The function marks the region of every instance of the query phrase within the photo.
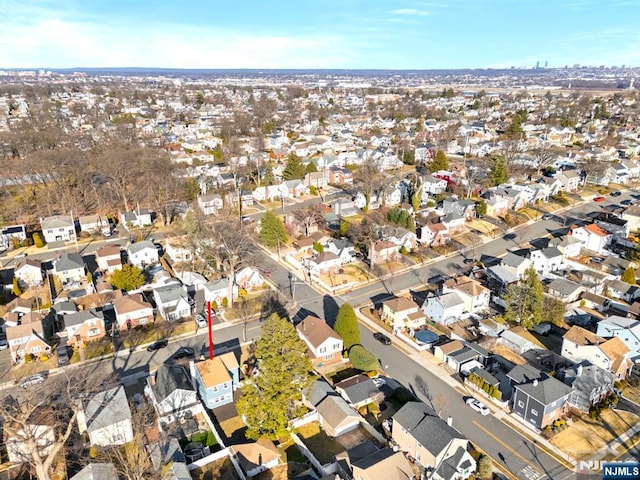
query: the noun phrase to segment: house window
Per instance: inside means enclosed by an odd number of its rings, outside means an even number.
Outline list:
[[[535,416],[539,415],[538,414],[537,410],[533,409],[531,409],[531,414]]]
[[[95,336],[99,335],[100,331],[99,329],[95,328],[94,329],[90,329],[88,332],[88,336]]]
[[[229,387],[228,383],[224,383],[223,385],[223,389],[228,389]]]
[[[523,408],[524,406],[524,402],[520,400],[518,402],[518,407]]]
[[[214,386],[213,389],[214,392],[217,392],[218,390],[218,386]]]
[[[218,403],[220,400],[220,398],[219,397],[215,397],[214,402],[214,403]]]
[[[144,318],[140,318],[139,320],[139,324],[145,324],[149,321],[148,320],[145,316]]]
[[[322,347],[319,349],[319,353],[326,353],[326,347]]]
[[[41,346],[35,346],[31,348],[31,352],[34,353],[38,353],[42,351],[42,350]]]

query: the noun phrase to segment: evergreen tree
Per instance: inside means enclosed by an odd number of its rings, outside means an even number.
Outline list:
[[[337,315],[334,329],[339,336],[343,339],[344,349],[347,350],[352,346],[361,342],[360,332],[357,319],[356,314],[352,306],[345,302],[340,308]]]
[[[302,179],[305,174],[305,167],[302,162],[302,159],[293,152],[289,154],[287,164],[283,172],[283,176],[284,180]]]
[[[508,179],[508,173],[506,163],[504,157],[497,157],[493,159],[493,164],[491,167],[489,177],[493,185],[496,186],[506,182]]]
[[[525,271],[523,278],[516,284],[509,286],[505,295],[504,299],[506,306],[504,318],[508,321],[519,324],[525,328],[531,329],[544,320],[544,291],[535,269],[530,268]]]
[[[510,139],[518,139],[522,137],[523,133],[522,124],[521,126],[522,121],[522,117],[516,114],[512,119],[511,123],[507,128],[504,135]]]
[[[487,213],[487,204],[485,200],[481,199],[481,200],[477,201],[475,207],[476,214],[481,218],[485,216]]]
[[[287,242],[288,236],[287,232],[280,218],[270,211],[267,211],[264,215],[261,221],[260,228],[260,237],[263,244],[269,247],[276,247],[278,244],[283,245]]]
[[[305,170],[305,174],[307,173],[311,173],[318,172],[318,170],[314,162],[310,162],[306,165]]]
[[[636,277],[636,273],[635,269],[631,266],[630,266],[625,269],[620,278],[622,281],[631,285],[636,285],[637,283]]]
[[[429,165],[429,170],[432,172],[443,170],[448,170],[449,166],[448,159],[444,151],[438,150],[433,161]]]
[[[273,170],[269,165],[265,170],[265,171],[264,175],[262,179],[262,183],[267,186],[273,185],[275,182],[275,177],[273,171]]]
[[[255,357],[257,362],[258,374],[251,377],[243,388],[243,394],[237,403],[238,413],[244,417],[248,427],[246,434],[248,438],[254,439],[267,438],[274,440],[286,435],[288,422],[299,414],[301,405],[302,393],[313,381],[311,360],[306,356],[306,346],[298,336],[292,324],[286,318],[281,318],[276,314],[272,314],[263,325],[262,333],[256,344]]]
[[[373,354],[360,344],[356,344],[351,347],[349,351],[349,360],[353,367],[359,370],[364,371],[373,371],[378,369],[378,363],[376,358]]]
[[[145,283],[144,275],[140,269],[136,266],[127,264],[123,266],[121,270],[117,270],[110,276],[110,283],[114,288],[127,291],[142,287]]]

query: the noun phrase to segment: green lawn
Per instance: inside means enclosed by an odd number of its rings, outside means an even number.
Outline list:
[[[190,436],[186,438],[181,439],[179,443],[183,449],[188,444],[194,442],[200,443],[205,446],[214,447],[218,445],[217,441],[213,433],[209,430],[205,431],[199,432]],[[217,449],[211,448],[212,452]]]

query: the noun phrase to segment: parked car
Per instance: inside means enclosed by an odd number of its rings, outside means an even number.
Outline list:
[[[384,378],[380,377],[377,377],[372,379],[373,383],[377,386],[376,387],[380,388],[386,384],[386,380]]]
[[[619,191],[617,190],[612,192],[611,191],[610,196],[616,197],[621,196],[622,193]]]
[[[8,344],[7,339],[5,335],[0,335],[0,350],[4,350],[8,348]]]
[[[56,350],[57,358],[58,367],[66,365],[69,363],[69,359],[68,350],[66,345],[61,345],[63,346],[59,346]]]
[[[594,198],[594,202],[603,202],[607,199],[603,196],[598,196]]]
[[[161,339],[151,344],[147,347],[147,351],[154,351],[167,347],[168,343],[168,339]]]
[[[465,403],[471,407],[471,408],[479,413],[484,416],[490,414],[490,411],[485,404],[471,397],[468,397]]]
[[[629,199],[625,199],[620,202],[622,205],[629,206],[633,204],[634,202],[633,200]]]
[[[195,318],[195,321],[199,329],[200,328],[206,328],[208,325],[207,319],[201,314],[197,314]]]
[[[553,219],[553,215],[551,214],[544,214],[542,217],[542,219],[546,221],[551,220]]]
[[[373,335],[375,339],[384,344],[385,345],[391,345],[391,343],[392,343],[390,338],[384,334],[379,332],[375,332]]]
[[[194,355],[194,349],[191,347],[185,346],[180,348],[174,353],[173,358],[177,360],[179,359],[193,357]]]
[[[30,376],[22,378],[19,382],[19,384],[22,388],[26,388],[32,385],[43,383],[46,379],[48,375],[48,372],[40,372]]]

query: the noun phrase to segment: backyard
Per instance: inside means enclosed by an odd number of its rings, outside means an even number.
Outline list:
[[[336,455],[344,451],[344,447],[339,443],[328,436],[321,428],[318,422],[311,422],[296,429],[296,433],[321,464],[331,463]]]
[[[239,480],[239,477],[236,472],[231,461],[228,457],[224,457],[224,458],[216,460],[190,472],[193,480]]]
[[[633,426],[638,423],[638,416],[631,413],[607,409],[602,412],[600,421],[593,420],[586,416],[574,422],[567,428],[554,436],[550,441],[554,445],[573,458],[582,459],[589,459],[594,452],[602,448]]]

